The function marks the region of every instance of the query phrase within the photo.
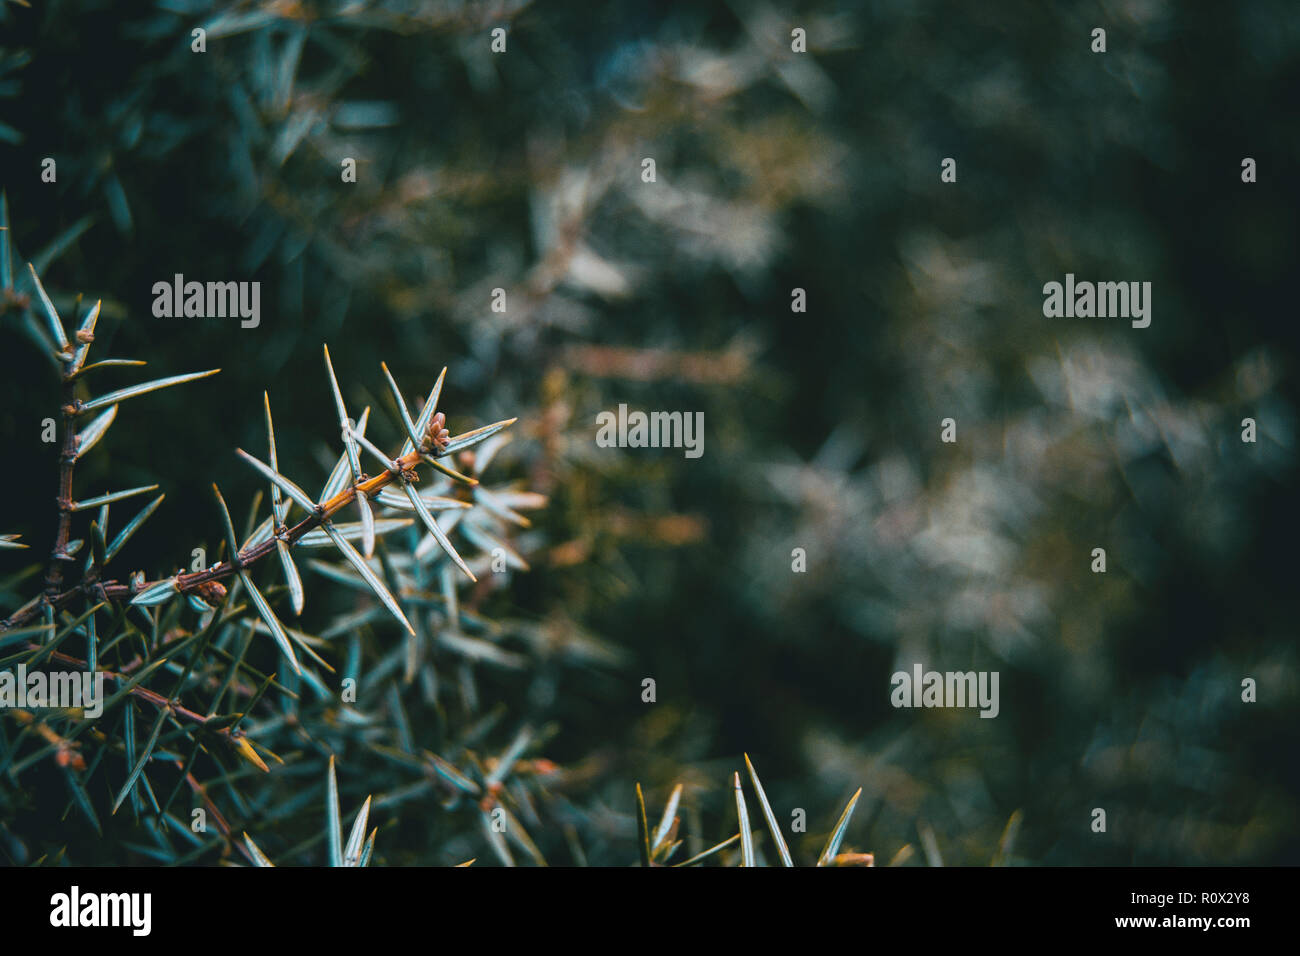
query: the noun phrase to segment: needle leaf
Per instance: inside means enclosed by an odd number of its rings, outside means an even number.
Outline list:
[[[756,865],[755,861],[753,839],[739,773],[735,772],[733,776],[733,781],[735,800],[739,824],[742,854],[742,866],[751,868]]]
[[[816,864],[819,868],[828,865],[837,855],[857,802],[862,792],[860,787],[851,798],[841,815],[826,844]]]
[[[326,822],[330,863],[331,867],[343,867],[343,859],[339,797],[334,759],[331,755],[328,768],[326,806],[327,818]]]
[[[478,581],[458,554],[445,534],[438,526],[435,520],[411,484],[405,484],[404,489],[407,496],[426,527],[434,537],[442,548],[453,560],[462,571],[473,581]]]
[[[327,521],[322,526],[331,539],[345,557],[363,577],[371,589],[408,632],[414,633],[414,629],[402,611],[397,601],[369,567],[365,560],[346,539],[335,530],[331,523]]]
[[[308,512],[314,512],[317,506],[301,488],[255,457],[240,449],[236,449],[237,453],[284,491],[296,502]]]
[[[792,868],[794,864],[774,813],[767,799],[756,772],[747,754],[745,754],[745,762],[768,826],[781,859],[784,866]]]
[[[219,373],[221,369],[212,369],[201,372],[191,373],[160,379],[121,389],[93,399],[80,407],[82,412],[88,411],[171,386],[204,378]]]

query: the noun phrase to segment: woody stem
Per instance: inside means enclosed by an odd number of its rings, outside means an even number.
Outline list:
[[[222,562],[202,571],[178,575],[176,583],[181,594],[195,593],[204,584],[229,578],[275,551],[278,539],[291,547],[303,536],[316,528],[354,500],[358,490],[372,496],[396,480],[405,480],[422,458],[418,450],[394,460],[397,470],[389,469],[354,486],[349,486],[318,506],[315,511],[279,536],[275,536]],[[91,581],[59,593],[56,586],[61,577],[56,580],[53,592],[47,589],[46,604],[60,610],[82,593],[101,599],[128,599],[140,590],[120,581],[109,581],[92,585]],[[0,632],[21,626],[35,619],[41,612],[41,604],[11,616],[0,624]],[[71,469],[69,464],[66,481],[71,482]],[[66,549],[66,529],[61,543]],[[157,582],[148,582],[142,587],[146,588]]]
[[[71,359],[67,358],[62,376],[62,398],[63,436],[59,459],[59,472],[57,502],[58,512],[58,521],[55,539],[45,577],[45,591],[48,603],[54,603],[58,598],[63,579],[63,564],[72,561],[72,556],[67,553],[73,509],[72,488],[73,472],[77,456],[78,440],[75,421],[77,410],[74,394],[74,382],[70,371]],[[39,606],[33,610],[39,613]]]

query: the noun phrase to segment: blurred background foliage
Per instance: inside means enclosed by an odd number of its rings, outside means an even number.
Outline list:
[[[518,414],[504,472],[551,499],[535,517],[529,572],[480,597],[486,613],[527,624],[527,668],[483,666],[477,706],[508,715],[482,734],[503,752],[520,726],[546,729],[535,800],[550,824],[532,833],[550,863],[635,861],[634,781],[644,786],[653,816],[678,781],[695,851],[736,832],[729,782],[747,749],[782,820],[805,808],[811,833],[791,839],[797,857],[814,857],[848,795],[865,788],[847,841],[884,862],[988,863],[1017,810],[1008,862],[1060,864],[1297,863],[1297,796],[1295,291],[1300,16],[1287,0],[1209,6],[1142,0],[1097,3],[779,2],[550,4],[517,2],[40,2],[0,7],[0,150],[16,245],[25,255],[74,233],[43,276],[57,304],[104,297],[103,352],[147,359],[156,375],[220,366],[221,376],[146,400],[77,471],[81,487],[161,483],[166,517],[140,533],[123,557],[156,578],[221,540],[207,485],[245,503],[260,485],[232,448],[263,448],[261,390],[272,394],[281,462],[324,474],[339,449],[319,351],[328,342],[350,403],[375,405],[372,431],[400,435],[377,373],[381,359],[414,391],[450,366],[443,402],[452,432]],[[3,528],[43,550],[52,535],[55,447],[39,442],[39,420],[57,409],[57,383],[26,338],[5,334],[0,433],[6,466]],[[491,858],[478,831],[431,804],[397,799],[401,781],[347,749],[337,755],[345,809],[375,793],[376,863],[442,863]],[[936,670],[1000,670],[1001,714],[890,709],[889,675],[916,662]],[[1083,279],[1152,281],[1153,322],[1043,318],[1041,286],[1069,271]],[[618,406],[705,412],[705,454],[595,447],[595,415]],[[153,318],[151,286],[178,273],[196,281],[261,280],[262,322]],[[294,830],[301,785],[320,806],[321,771],[274,774],[247,810],[259,845],[279,862],[314,829]],[[49,807],[14,816],[9,833],[37,848],[69,838]],[[137,862],[125,822],[77,847],[83,862]],[[325,627],[351,598],[326,594],[310,603],[304,626]],[[444,726],[411,725],[416,745],[438,750]],[[383,621],[364,631],[366,646],[399,639]],[[958,158],[958,183],[939,183],[940,159]],[[1259,703],[1240,702],[1241,678],[1259,681]],[[1240,182],[1242,157],[1258,160],[1259,183]],[[58,160],[57,184],[38,181],[44,156]],[[1107,28],[1108,53],[1089,52],[1093,27]],[[791,28],[807,30],[808,53],[790,53]],[[1108,833],[1090,832],[1091,808],[1107,809]],[[1108,573],[1090,573],[1092,548],[1107,549]],[[1244,416],[1258,420],[1258,443],[1239,441]],[[957,420],[958,443],[939,443],[944,417]],[[495,26],[507,28],[508,53],[489,51]],[[807,290],[808,314],[790,313],[794,287]],[[344,157],[357,159],[358,183],[339,181]],[[190,52],[194,26],[207,28],[207,53]],[[807,549],[808,573],[791,573],[794,547]],[[642,678],[657,680],[657,703],[641,702]],[[656,159],[658,182],[641,182],[642,158]],[[490,310],[495,287],[506,289],[508,311]]]

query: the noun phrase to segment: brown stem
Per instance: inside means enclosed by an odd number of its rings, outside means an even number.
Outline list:
[[[200,725],[206,724],[208,718],[185,707],[163,695],[137,684],[129,693],[159,709],[169,708],[176,716]],[[50,654],[50,659],[81,669],[86,668],[88,661],[56,651]],[[127,683],[131,678],[130,674],[101,669],[97,671],[116,683]],[[222,728],[212,732],[229,740],[234,740],[228,728]],[[41,645],[29,642],[25,645],[32,650],[39,650]]]
[[[205,584],[230,577],[274,552],[279,539],[291,547],[302,537],[354,500],[358,491],[365,492],[369,498],[396,480],[419,480],[413,468],[423,459],[418,450],[395,460],[398,470],[389,469],[355,486],[348,487],[317,507],[315,511],[290,529],[234,556],[236,561],[227,560],[202,571],[178,575],[176,584],[181,594],[195,593]],[[19,627],[39,617],[45,604],[61,609],[83,595],[89,598],[117,600],[130,597],[157,582],[148,582],[139,589],[118,581],[98,582],[91,580],[61,592],[47,590],[46,600],[12,616],[0,623],[0,632]]]
[[[72,556],[67,553],[70,531],[73,502],[72,495],[72,478],[78,450],[78,439],[75,421],[79,409],[74,397],[74,384],[71,374],[71,357],[65,363],[62,379],[62,392],[63,440],[59,458],[60,465],[57,502],[59,515],[55,540],[50,556],[45,579],[45,592],[48,597],[58,596],[63,580],[63,563],[73,561]],[[39,605],[34,611],[39,612]]]

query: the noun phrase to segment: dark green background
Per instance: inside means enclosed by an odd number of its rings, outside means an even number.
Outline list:
[[[535,5],[508,21],[509,53],[486,64],[496,81],[476,84],[468,64],[496,24],[475,14],[389,29],[312,24],[295,87],[328,101],[387,101],[397,123],[349,134],[367,158],[358,185],[342,185],[326,130],[277,163],[274,138],[312,98],[241,124],[231,91],[266,84],[293,25],[274,21],[189,53],[187,35],[209,6],[183,17],[140,3],[53,3],[5,10],[0,44],[33,55],[0,102],[0,120],[23,135],[0,149],[16,244],[28,256],[86,214],[96,221],[43,275],[57,302],[104,297],[98,354],[145,358],[156,376],[220,365],[221,376],[132,402],[76,478],[84,492],[158,482],[168,499],[123,559],[157,577],[219,538],[208,486],[216,479],[239,514],[259,485],[232,448],[263,449],[262,390],[272,394],[282,468],[312,489],[325,478],[317,452],[337,433],[319,351],[328,342],[349,401],[380,404],[382,359],[410,392],[425,390],[445,363],[452,431],[517,413],[524,454],[514,473],[547,483],[553,504],[538,522],[549,545],[586,541],[591,557],[568,567],[539,554],[500,610],[574,622],[627,652],[617,669],[554,664],[545,678],[501,685],[512,716],[559,723],[549,756],[593,771],[570,796],[619,813],[615,836],[588,849],[593,863],[632,861],[631,784],[642,781],[656,813],[673,782],[685,778],[718,840],[732,824],[727,783],[748,750],[778,811],[808,810],[807,858],[854,788],[866,788],[849,841],[885,862],[931,829],[946,863],[987,863],[1013,810],[1025,813],[1013,859],[1037,863],[1296,863],[1295,359],[1298,17],[1294,4],[883,3]],[[559,306],[503,331],[492,329],[487,290],[517,287],[538,258],[529,202],[562,172],[624,155],[615,184],[583,219],[584,240],[609,260],[637,267],[629,295],[616,301],[565,285]],[[53,532],[54,447],[39,443],[39,421],[57,407],[57,382],[28,339],[12,327],[2,336],[0,529],[44,548]],[[642,155],[655,156],[661,183],[763,213],[781,244],[742,266],[699,254],[699,237],[646,217],[633,201]],[[595,376],[573,362],[575,345],[719,352],[740,336],[756,349],[744,378],[724,384]],[[821,110],[801,101],[769,66],[714,100],[682,80],[689,55],[787,55],[789,28],[801,24],[832,91]],[[917,557],[919,529],[943,525],[973,473],[996,502],[984,528],[1009,546],[1006,581]],[[999,669],[1002,713],[892,711],[887,678],[916,659],[938,670]],[[705,456],[594,449],[595,415],[618,405],[706,413]],[[153,318],[151,286],[179,272],[189,279],[262,281],[262,324]],[[1154,283],[1153,323],[1043,318],[1040,286],[1064,276]],[[1096,420],[1048,399],[1030,371],[1092,347],[1131,390]],[[988,594],[1030,584],[1044,603],[1027,644],[1008,651],[985,626],[955,623],[936,610],[964,587]],[[1165,446],[1125,448],[1125,420],[1144,415],[1191,423],[1203,450],[1182,461]],[[616,516],[694,515],[704,536],[678,546]],[[873,489],[885,461],[913,475],[915,513],[891,511]],[[1005,442],[1028,427],[1052,438],[1051,467],[1021,469]],[[549,458],[538,435],[546,400],[558,393],[569,406],[564,451]],[[441,178],[433,198],[404,203],[401,183],[414,172]],[[1257,446],[1237,441],[1244,416],[1260,421]],[[57,157],[58,184],[39,183],[41,157]],[[1239,703],[1240,679],[1259,680],[1259,703]],[[938,442],[940,419],[958,420],[958,445]],[[809,574],[789,573],[794,546],[809,550]],[[1108,548],[1107,577],[1087,571],[1096,546]],[[939,161],[957,157],[959,182],[940,184]],[[1109,833],[1089,832],[1091,808],[1108,809]],[[394,862],[434,860],[392,840]],[[1259,183],[1240,182],[1241,157],[1258,160]],[[1089,52],[1092,27],[1108,29],[1108,53]],[[109,171],[120,181],[131,223],[117,213]],[[808,290],[808,314],[789,313],[794,286]],[[640,702],[644,676],[657,679],[658,703]],[[883,520],[913,529],[885,546]],[[371,431],[394,440],[395,422],[378,415]],[[1272,370],[1252,392],[1240,369]]]

